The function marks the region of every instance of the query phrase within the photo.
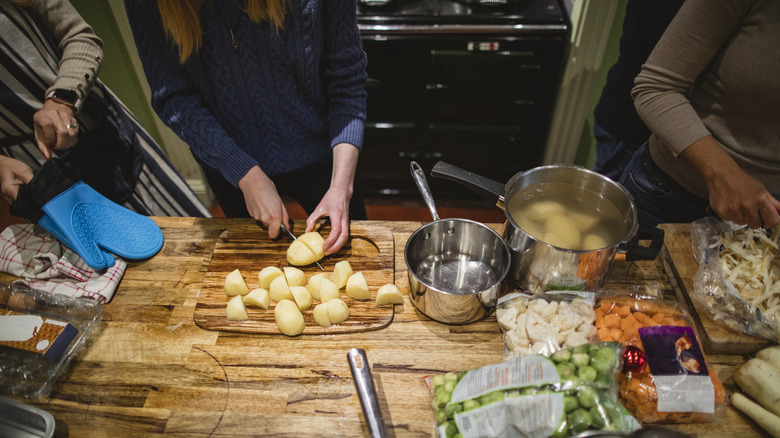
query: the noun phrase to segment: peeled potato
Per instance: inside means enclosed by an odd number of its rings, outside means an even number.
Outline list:
[[[270,302],[270,297],[268,292],[266,289],[258,288],[251,291],[244,297],[244,301],[245,305],[251,305],[265,309],[268,309]]]
[[[320,296],[320,302],[325,303],[333,299],[339,299],[341,296],[340,290],[337,285],[330,280],[326,277],[323,277],[320,281],[320,286],[319,290]]]
[[[307,286],[313,298],[314,299],[320,301],[320,283],[325,274],[324,272],[320,272],[311,276],[308,281]]]
[[[385,284],[378,289],[376,300],[376,305],[381,306],[391,304],[403,304],[403,297],[398,287],[394,284]]]
[[[323,250],[324,239],[319,233],[315,231],[310,231],[312,232],[305,233],[299,236],[298,239],[308,246],[311,251],[315,254],[316,260],[322,259],[325,255],[324,248]]]
[[[231,321],[244,321],[249,319],[242,295],[235,295],[228,303],[226,310],[227,319]]]
[[[285,299],[290,300],[294,300],[288,284],[286,279],[284,275],[275,278],[271,283],[269,287],[269,291],[270,299],[275,302],[279,302]]]
[[[313,316],[314,320],[319,326],[324,327],[328,327],[331,325],[328,312],[328,308],[327,303],[321,303],[314,307]]]
[[[284,267],[284,274],[286,278],[288,286],[304,286],[306,283],[306,279],[305,275],[303,271],[297,268],[293,267]]]
[[[362,273],[358,272],[351,275],[348,279],[346,285],[346,295],[352,299],[361,300],[367,300],[371,298],[370,290]]]
[[[345,287],[348,279],[353,273],[352,267],[348,261],[344,260],[335,263],[334,270],[331,276],[331,281],[340,289]]]
[[[267,266],[260,271],[258,275],[258,280],[260,288],[268,290],[270,286],[271,281],[277,277],[283,274],[282,270],[275,266]]]
[[[292,296],[293,294],[294,301],[298,307],[302,312],[307,310],[311,307],[312,303],[312,297],[308,289],[304,286],[291,286],[290,289]]]
[[[329,320],[331,324],[337,324],[347,320],[350,315],[349,307],[344,301],[338,298],[335,298],[330,300],[326,303],[328,312]]]
[[[303,316],[297,305],[292,300],[282,300],[275,305],[274,313],[275,321],[277,326],[282,333],[289,336],[295,336],[301,334],[305,327],[305,321]]]
[[[240,269],[236,269],[228,274],[225,279],[225,292],[227,296],[246,295],[249,291],[244,279],[239,270]]]
[[[581,245],[581,236],[576,224],[572,219],[564,215],[556,215],[548,218],[545,224],[545,228],[546,234],[549,233],[556,235],[560,238],[563,245],[553,244],[566,249],[579,249]]]
[[[524,208],[524,213],[533,220],[542,222],[546,221],[549,217],[565,213],[566,207],[558,201],[548,200],[541,200],[530,203]]]
[[[568,214],[572,219],[576,225],[579,230],[583,232],[587,231],[594,227],[600,220],[600,218],[588,212],[578,211],[569,211]]]
[[[318,260],[316,254],[304,242],[299,239],[295,239],[290,245],[287,250],[287,257],[288,263],[294,266],[303,266],[311,264]]]
[[[609,246],[606,240],[601,236],[597,234],[588,234],[583,241],[583,248],[581,249],[588,250],[592,250],[605,248]]]

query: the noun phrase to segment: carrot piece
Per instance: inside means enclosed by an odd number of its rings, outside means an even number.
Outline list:
[[[643,324],[645,324],[647,320],[652,319],[646,313],[642,312],[635,312],[631,315],[638,321]]]
[[[667,326],[675,326],[677,325],[676,322],[678,321],[671,317],[667,317],[659,324]]]
[[[611,342],[615,340],[611,338],[609,329],[605,327],[603,327],[598,329],[598,334],[600,341],[605,342]]]
[[[604,326],[607,327],[612,327],[616,328],[620,326],[620,318],[617,314],[611,313],[604,316]]]
[[[616,313],[621,316],[625,317],[631,314],[631,310],[630,306],[626,305],[622,306],[616,306],[617,310]]]
[[[610,331],[610,336],[613,340],[620,341],[623,336],[623,331],[617,328],[612,328]]]
[[[620,329],[624,331],[624,332],[638,323],[638,322],[634,317],[633,315],[629,314],[623,318],[620,323]]]
[[[662,312],[658,312],[653,315],[652,318],[656,323],[661,324],[666,316],[666,314]]]
[[[607,310],[602,306],[600,306],[595,309],[595,315],[598,319],[598,317],[603,317],[605,313],[606,315]]]
[[[596,316],[596,318],[594,320],[594,324],[597,329],[600,328],[604,327],[604,317],[602,316]]]

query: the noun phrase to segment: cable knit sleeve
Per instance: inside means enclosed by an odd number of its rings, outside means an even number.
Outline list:
[[[201,96],[188,81],[186,72],[178,62],[178,55],[174,44],[168,40],[162,27],[159,11],[155,0],[125,0],[125,5],[137,48],[151,91],[151,100],[152,106],[164,123],[189,145],[192,152],[200,161],[213,168],[219,170],[228,181],[237,186],[238,182],[254,166],[258,165],[257,161],[239,147],[221,125],[204,103]]]
[[[740,26],[739,20],[752,1],[718,0],[686,0],[652,52],[636,79],[632,94],[638,113],[652,131],[676,156],[693,143],[710,133],[690,101],[689,94],[696,85],[696,81],[734,31]]]
[[[364,83],[366,79],[366,55],[363,50],[357,23],[356,5],[354,0],[323,0],[324,30],[323,73],[328,102],[328,113],[332,147],[340,143],[349,143],[361,149],[362,145],[366,118],[366,93],[364,89]]]
[[[31,12],[39,17],[44,28],[55,38],[55,42],[62,52],[56,79],[53,85],[47,89],[47,93],[54,89],[69,89],[78,92],[82,106],[97,77],[103,56],[102,41],[68,1],[64,0],[36,0],[30,6]]]

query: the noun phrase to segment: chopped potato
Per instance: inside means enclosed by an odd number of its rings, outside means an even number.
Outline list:
[[[268,292],[266,289],[258,288],[249,292],[244,298],[244,303],[247,305],[251,305],[265,309],[268,309],[270,302],[270,297]]]
[[[304,286],[306,283],[306,279],[305,275],[303,271],[297,268],[293,267],[283,267],[284,273],[288,286]]]
[[[320,301],[320,283],[325,274],[324,272],[320,272],[311,276],[308,281],[307,286],[313,298],[314,299]]]
[[[348,305],[342,300],[338,298],[335,298],[330,300],[326,303],[328,312],[329,320],[331,324],[337,324],[347,320],[350,315],[350,311]]]
[[[283,334],[290,336],[296,336],[303,332],[305,325],[305,321],[303,315],[297,305],[292,300],[282,300],[274,307],[274,314],[276,325]]]
[[[323,277],[320,281],[320,287],[319,291],[320,295],[320,302],[325,303],[332,299],[336,299],[341,297],[340,288],[339,290],[338,286],[326,277]]]
[[[291,286],[290,289],[292,296],[293,294],[294,301],[302,312],[307,310],[311,307],[312,303],[312,297],[308,289],[304,286]]]
[[[246,295],[249,291],[249,290],[243,277],[238,268],[226,275],[225,282],[225,292],[227,296]]]
[[[346,295],[352,299],[361,300],[367,300],[371,298],[370,291],[364,276],[361,272],[352,274],[348,279],[346,286]]]
[[[345,287],[348,279],[353,273],[353,270],[350,264],[347,260],[343,260],[336,263],[334,270],[331,276],[331,281],[340,289]]]
[[[320,232],[312,231],[311,232],[305,233],[299,236],[298,239],[308,246],[310,250],[314,253],[317,261],[323,258],[325,255],[324,248],[323,250],[324,238],[318,233]]]
[[[391,304],[403,304],[403,297],[398,287],[394,284],[385,284],[378,289],[376,300],[376,305],[381,306]]]
[[[296,238],[290,245],[287,250],[287,257],[288,263],[294,266],[303,266],[311,264],[318,260],[315,253],[302,241]]]
[[[235,295],[228,303],[226,310],[226,315],[228,320],[233,321],[244,321],[249,319],[242,295]]]
[[[294,299],[293,297],[286,279],[284,275],[276,277],[270,284],[269,291],[270,299],[275,302],[279,302],[285,299],[293,301]]]
[[[328,312],[328,308],[327,303],[321,303],[314,307],[313,313],[313,317],[315,322],[322,327],[328,328],[331,325]]]
[[[271,281],[277,277],[283,275],[283,271],[279,268],[275,266],[267,266],[260,271],[258,275],[258,282],[260,288],[268,290],[270,286]]]

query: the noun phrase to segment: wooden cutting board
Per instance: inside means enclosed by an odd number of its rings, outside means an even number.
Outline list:
[[[698,307],[690,297],[690,292],[694,290],[694,279],[699,266],[693,254],[690,231],[690,224],[662,224],[658,226],[665,230],[665,241],[660,256],[665,270],[677,295],[678,299],[685,302],[693,315],[706,352],[710,354],[750,354],[770,345],[769,341],[736,332],[710,318],[704,309]]]
[[[274,241],[269,238],[265,229],[258,226],[248,226],[224,231],[216,244],[194,313],[194,322],[204,329],[257,334],[282,334],[277,328],[274,318],[274,302],[267,310],[247,306],[249,321],[228,321],[226,317],[226,306],[230,298],[224,293],[224,282],[226,275],[236,269],[240,270],[250,290],[258,287],[258,272],[267,265],[282,268],[289,265],[286,258],[286,251],[291,241],[289,237],[283,236]],[[312,310],[317,301],[304,314],[306,325],[303,335],[317,335],[355,332],[379,329],[392,323],[394,312],[393,306],[376,307],[375,300],[379,286],[394,282],[394,240],[390,230],[375,226],[353,222],[350,239],[338,253],[326,257],[319,261],[327,275],[331,274],[337,261],[347,260],[355,273],[362,271],[373,297],[364,301],[354,300],[346,296],[342,288],[342,298],[350,307],[350,318],[344,322],[324,329],[313,321]],[[297,267],[305,272],[307,278],[321,271],[316,265]],[[303,230],[305,224],[297,223],[295,231]],[[319,230],[325,238],[329,230]]]

